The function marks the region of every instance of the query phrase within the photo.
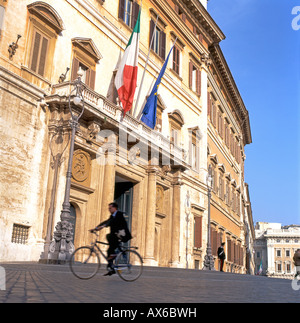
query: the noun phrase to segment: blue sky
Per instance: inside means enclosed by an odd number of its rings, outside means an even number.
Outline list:
[[[300,6],[300,1],[288,0],[209,0],[208,5],[208,11],[227,37],[220,45],[250,115],[253,143],[246,147],[245,181],[249,184],[254,221],[279,222],[283,224],[300,224],[299,163],[300,137],[299,133],[300,75],[300,30],[296,31],[292,29],[292,21],[296,16],[292,16],[292,9],[296,6]]]

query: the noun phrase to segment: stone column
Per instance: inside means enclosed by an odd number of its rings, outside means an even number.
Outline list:
[[[100,218],[100,222],[102,222],[109,218],[110,215],[108,209],[108,204],[114,201],[115,183],[115,160],[116,162],[115,148],[112,146],[108,146],[106,155],[102,156],[103,160],[104,169],[104,173],[102,191],[101,211]],[[100,230],[100,238],[104,242],[106,232]]]
[[[178,177],[173,184],[173,198],[172,219],[172,234],[171,232],[172,253],[171,266],[174,267],[179,267],[180,261],[179,262],[180,242],[180,220],[181,198],[181,188],[182,182],[180,177]]]
[[[156,186],[157,168],[152,166],[152,167],[148,169],[148,180],[147,201],[146,224],[146,229],[145,252],[145,259],[144,257],[145,264],[150,266],[157,265],[156,261],[154,259],[155,232],[155,228],[156,206]]]

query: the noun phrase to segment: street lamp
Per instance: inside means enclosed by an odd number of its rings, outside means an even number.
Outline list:
[[[207,177],[208,197],[208,215],[207,234],[207,247],[206,254],[204,260],[204,265],[203,270],[209,270],[213,271],[215,270],[214,263],[214,258],[212,255],[211,245],[210,226],[210,208],[211,194],[213,186],[212,167],[213,166],[209,165]]]
[[[71,217],[70,214],[70,194],[71,186],[72,168],[76,131],[78,130],[79,120],[83,114],[84,110],[84,100],[83,93],[84,85],[81,80],[83,73],[82,69],[80,67],[77,76],[79,77],[74,82],[74,89],[70,92],[69,99],[69,109],[71,117],[70,123],[71,129],[70,151],[69,154],[68,168],[66,176],[66,181],[64,201],[62,206],[63,208],[60,217],[61,221],[57,223],[55,232],[54,233],[54,240],[50,246],[50,252],[49,259],[59,262],[64,262],[67,260],[74,249],[73,240],[73,226],[70,222]],[[73,102],[79,110],[79,113],[75,114],[71,107],[71,98],[73,95]]]

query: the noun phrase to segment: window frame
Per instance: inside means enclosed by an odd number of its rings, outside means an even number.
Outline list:
[[[181,61],[181,51],[180,47],[175,45],[173,49],[172,58],[172,71],[176,73],[178,76],[182,76],[180,75],[181,69],[180,71]]]

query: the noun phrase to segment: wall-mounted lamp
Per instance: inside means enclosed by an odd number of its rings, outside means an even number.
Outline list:
[[[67,67],[66,72],[64,74],[62,73],[59,78],[59,83],[63,83],[65,81],[67,74],[70,69],[70,68]]]
[[[9,46],[8,50],[9,54],[9,58],[12,59],[15,54],[18,47],[18,43],[19,39],[23,36],[19,35],[18,34],[16,42],[12,42]]]

